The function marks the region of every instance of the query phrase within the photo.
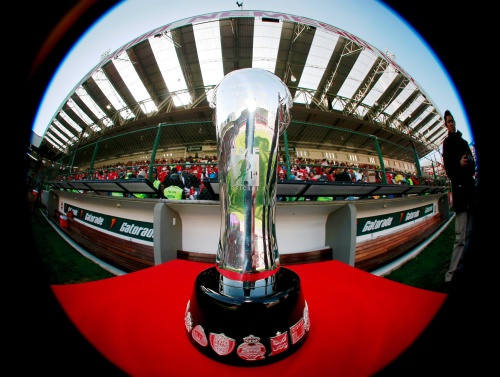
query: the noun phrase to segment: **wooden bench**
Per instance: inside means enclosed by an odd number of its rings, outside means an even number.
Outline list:
[[[179,250],[177,250],[177,258],[183,260],[199,262],[206,263],[214,264],[216,259],[216,255],[215,254],[211,254],[195,252],[191,252]]]
[[[113,236],[84,225],[73,219],[68,216],[68,226],[59,228],[65,233],[76,243],[88,252],[101,260],[126,272],[131,272],[140,270],[154,266],[154,247],[134,242]],[[59,226],[59,213],[57,213],[55,217]]]
[[[356,244],[355,267],[367,271],[371,271],[382,266],[399,257],[415,247],[419,244],[427,239],[441,227],[446,221],[440,213],[431,218],[419,223],[417,226],[413,226],[391,234],[383,236]]]
[[[80,246],[94,256],[126,272],[132,272],[154,266],[154,247],[122,239],[91,228],[68,217],[68,228],[59,227],[64,232]],[[379,268],[405,254],[436,232],[446,221],[440,213],[416,225],[388,235],[379,237],[357,244],[354,267],[369,272]],[[283,266],[296,264],[313,263],[332,260],[332,248],[327,246],[317,250],[288,254],[284,253],[280,254],[280,262]],[[216,254],[212,254],[177,250],[177,259],[200,262],[215,265]],[[60,213],[56,213],[54,221],[59,225],[59,217]]]
[[[301,264],[318,262],[332,260],[332,248],[326,247],[321,249],[312,251],[289,254],[280,254],[280,265],[286,265]],[[215,264],[216,254],[210,254],[177,250],[177,259],[207,263]]]

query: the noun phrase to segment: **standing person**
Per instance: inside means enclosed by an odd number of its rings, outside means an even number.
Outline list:
[[[165,188],[167,188],[172,185],[180,187],[183,190],[185,186],[181,179],[181,173],[177,171],[177,167],[173,167],[171,171],[165,178],[163,182],[165,186]]]
[[[352,181],[352,178],[349,172],[349,170],[348,168],[344,168],[344,169],[340,174],[338,178],[336,178],[336,181]]]
[[[193,187],[195,191],[194,198],[195,200],[199,194],[200,190],[200,184],[201,182],[200,177],[201,175],[197,168],[195,169],[193,168],[190,172],[189,176],[187,177],[185,182],[185,186],[190,188]]]
[[[445,125],[448,130],[448,135],[443,142],[443,158],[444,168],[448,177],[451,181],[452,194],[453,202],[452,206],[456,215],[455,220],[455,239],[449,268],[445,275],[445,283],[449,283],[452,279],[454,274],[457,270],[469,243],[472,230],[473,217],[473,213],[475,205],[475,162],[467,141],[462,138],[462,133],[457,131],[454,118],[450,111],[446,110],[444,114]]]

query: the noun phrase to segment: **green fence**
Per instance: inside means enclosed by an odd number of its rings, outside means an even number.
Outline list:
[[[295,166],[322,166],[326,165],[335,169],[347,169],[364,174],[362,179],[368,182],[392,183],[387,181],[387,172],[394,176],[399,172],[406,177],[411,174],[419,180],[425,180],[425,184],[444,185],[448,182],[439,162],[420,158],[409,140],[406,146],[379,139],[375,136],[331,126],[292,121],[280,138],[280,164],[286,169],[288,176]],[[97,140],[78,147],[53,164],[50,168],[44,170],[40,179],[47,181],[61,179],[72,179],[76,173],[87,179],[94,178],[96,172],[117,167],[147,167],[150,173],[156,168],[163,165],[199,163],[217,165],[217,155],[216,131],[212,122],[204,121],[190,121],[182,123],[162,123],[157,126],[139,129],[129,132],[111,136],[104,134]],[[425,161],[425,169],[421,168],[421,161]]]

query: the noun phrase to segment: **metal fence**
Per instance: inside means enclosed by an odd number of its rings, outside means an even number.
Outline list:
[[[387,173],[394,175],[400,173],[405,176],[412,175],[420,180],[425,180],[427,184],[445,185],[448,181],[439,162],[428,160],[423,170],[420,162],[426,160],[418,156],[410,141],[405,145],[397,144],[387,140],[381,140],[375,136],[331,126],[292,121],[280,138],[280,162],[289,174],[296,165],[309,167],[326,165],[335,169],[347,169],[362,172],[364,181],[371,182],[392,183],[387,181]],[[215,128],[211,122],[205,121],[180,123],[162,123],[157,126],[145,128],[107,137],[105,134],[99,139],[74,149],[41,173],[41,180],[72,179],[73,175],[78,174],[89,179],[95,178],[95,172],[118,167],[147,167],[150,172],[162,165],[199,163],[217,165],[217,145]]]

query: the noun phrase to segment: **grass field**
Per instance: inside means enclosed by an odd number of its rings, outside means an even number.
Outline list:
[[[109,278],[115,276],[78,252],[57,233],[42,214],[40,208],[36,208],[32,214],[31,221],[32,230],[35,241],[36,253],[40,259],[42,268],[48,284],[69,284],[80,283]],[[439,292],[444,292],[444,275],[448,267],[453,245],[454,235],[454,219],[444,231],[423,250],[420,254],[389,274],[384,276],[384,278],[418,288]]]
[[[92,261],[81,254],[63,239],[49,223],[40,210],[36,209],[31,219],[32,230],[35,242],[35,250],[41,262],[40,264],[44,270],[43,272],[47,279],[47,284],[72,284],[93,281],[113,277],[115,276]]]

